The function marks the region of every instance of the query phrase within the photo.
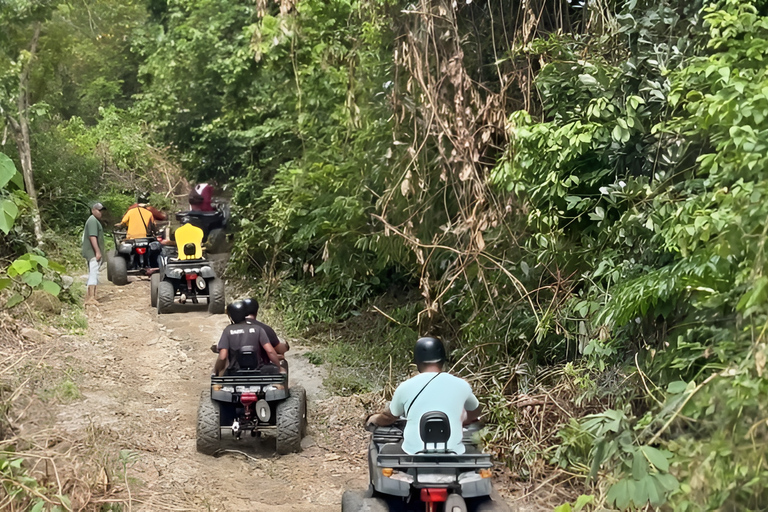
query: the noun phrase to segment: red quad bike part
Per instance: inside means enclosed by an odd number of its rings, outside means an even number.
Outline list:
[[[426,512],[437,512],[436,504],[447,501],[448,489],[444,488],[422,488],[420,494],[421,501],[426,504]]]
[[[137,254],[143,255],[146,253],[147,249],[146,247],[137,247],[136,250]]]
[[[242,393],[240,397],[240,401],[243,405],[245,409],[245,416],[246,420],[250,420],[254,414],[253,406],[258,400],[258,396],[254,393]]]

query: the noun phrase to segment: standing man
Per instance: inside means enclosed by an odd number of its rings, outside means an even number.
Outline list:
[[[442,341],[433,337],[422,337],[417,340],[414,350],[414,360],[420,373],[400,384],[395,391],[389,408],[380,413],[371,416],[367,422],[382,426],[392,425],[401,416],[407,420],[403,435],[402,451],[414,455],[425,448],[420,436],[420,421],[423,414],[434,411],[444,412],[450,421],[450,437],[447,444],[447,449],[458,454],[465,453],[465,447],[462,442],[462,423],[470,423],[479,417],[480,405],[469,384],[465,380],[442,371],[446,358],[446,352]]]
[[[84,305],[100,305],[96,299],[96,287],[98,283],[98,276],[99,268],[104,252],[104,245],[103,228],[100,221],[102,217],[102,211],[107,209],[99,201],[91,206],[91,215],[86,221],[83,232],[81,253],[86,260],[88,268],[87,293]]]

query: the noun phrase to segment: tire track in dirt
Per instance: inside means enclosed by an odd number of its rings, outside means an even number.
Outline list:
[[[226,315],[208,315],[204,305],[185,307],[182,312],[158,316],[149,303],[149,280],[133,277],[127,286],[117,287],[109,283],[99,286],[101,307],[88,307],[89,333],[86,337],[68,336],[67,355],[81,361],[85,372],[77,379],[83,398],[59,409],[57,425],[72,434],[95,437],[100,449],[115,459],[122,449],[135,453],[135,461],[128,465],[127,476],[131,486],[130,510],[210,510],[339,511],[342,491],[349,488],[365,488],[368,479],[365,458],[366,435],[358,421],[364,413],[359,399],[329,398],[323,393],[321,372],[301,355],[301,345],[292,339],[292,350],[287,353],[293,383],[307,388],[309,407],[309,429],[301,453],[277,457],[272,439],[231,441],[224,447],[236,450],[215,458],[195,452],[195,427],[199,395],[206,386],[215,357],[210,348],[228,322]]]

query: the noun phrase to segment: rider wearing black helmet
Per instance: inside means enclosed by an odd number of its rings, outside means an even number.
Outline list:
[[[400,417],[404,417],[407,421],[403,434],[402,450],[412,455],[423,449],[423,443],[420,438],[419,427],[421,416],[427,412],[438,411],[445,413],[450,420],[451,434],[446,448],[456,453],[464,453],[465,448],[462,442],[462,423],[467,423],[477,420],[480,412],[479,402],[472,392],[470,385],[463,379],[442,371],[446,358],[445,347],[439,339],[432,337],[422,337],[417,340],[414,349],[414,360],[420,373],[400,384],[396,389],[388,409],[369,418],[368,422],[383,426],[391,425]]]
[[[256,320],[259,309],[259,305],[257,299],[253,298],[247,298],[242,300],[246,309],[247,314],[246,319],[248,322],[262,327],[266,332],[275,351],[282,356],[289,350],[289,345],[287,341],[283,342],[282,343],[272,327]]]
[[[161,211],[154,207],[149,204],[150,202],[149,194],[140,191],[137,195],[137,202],[132,205],[128,208],[129,210],[135,208],[140,207],[145,208],[152,213],[153,221],[163,221],[167,220],[167,216]]]
[[[267,359],[262,358],[259,366],[271,363],[279,367],[280,361],[278,355],[272,347],[266,331],[259,326],[250,324],[246,320],[247,312],[243,301],[235,301],[227,306],[226,311],[232,323],[224,329],[217,347],[218,356],[213,369],[214,374],[221,375],[227,370],[238,368],[237,360],[234,354],[246,346],[261,346]]]

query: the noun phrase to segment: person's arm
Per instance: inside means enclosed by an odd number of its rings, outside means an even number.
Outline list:
[[[102,257],[98,242],[98,237],[96,236],[89,236],[89,240],[94,250],[95,256],[97,262],[100,262]]]
[[[475,396],[470,390],[469,396],[465,402],[464,407],[466,413],[466,417],[464,419],[463,424],[467,425],[474,422],[478,420],[482,412],[482,408],[478,400]]]
[[[213,369],[213,374],[218,375],[222,370],[226,369],[227,363],[229,345],[228,332],[225,328],[214,351],[219,353]],[[215,348],[212,345],[212,350]]]
[[[228,349],[224,348],[220,348],[218,353],[218,357],[216,360],[213,371],[215,375],[219,375],[227,368]]]
[[[161,211],[151,205],[146,208],[153,214],[153,218],[157,221],[165,221],[167,218],[165,214]]]
[[[273,329],[269,326],[260,322],[257,323],[262,326],[265,331],[268,337],[271,344],[277,353],[277,354],[282,355],[290,349],[289,345],[287,341],[281,341]]]
[[[128,225],[129,218],[130,214],[130,208],[129,210],[123,217],[120,223],[119,223],[114,226],[119,227],[127,227]]]
[[[267,342],[262,342],[261,344],[269,359],[272,363],[279,367],[281,361],[280,357],[272,346],[267,339]]]
[[[367,423],[372,423],[379,426],[388,426],[393,424],[399,419],[396,415],[395,417],[387,408],[381,412],[376,414],[371,415],[367,420]]]
[[[372,423],[379,426],[388,426],[393,424],[398,420],[400,416],[404,415],[404,402],[403,398],[404,390],[402,384],[396,389],[388,408],[386,408],[379,413],[371,415],[367,420],[367,423]]]

